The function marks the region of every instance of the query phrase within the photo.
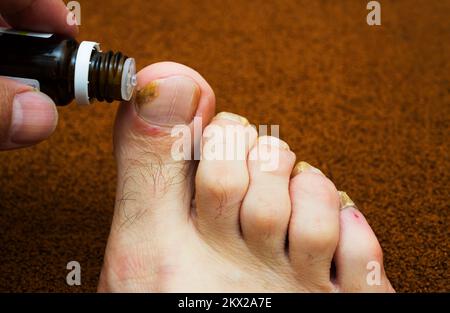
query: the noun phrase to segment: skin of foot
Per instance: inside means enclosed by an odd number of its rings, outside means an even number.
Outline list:
[[[114,143],[118,169],[117,198],[98,289],[102,292],[394,292],[384,270],[382,252],[376,237],[362,214],[344,192],[339,192],[331,181],[319,170],[304,162],[295,165],[296,157],[285,142],[275,137],[260,136],[245,118],[231,113],[220,113],[214,117],[215,107],[215,96],[210,86],[197,72],[180,64],[165,62],[145,67],[138,75],[138,93],[132,100],[121,104],[116,120]],[[179,160],[173,157],[173,146],[178,137],[171,135],[173,125],[184,124],[192,136],[189,143],[193,150],[202,152],[202,160]],[[224,158],[204,157],[219,151],[228,151],[240,146],[240,157]],[[203,132],[195,132],[195,119],[201,118]],[[225,129],[233,129],[235,133],[230,135]]]

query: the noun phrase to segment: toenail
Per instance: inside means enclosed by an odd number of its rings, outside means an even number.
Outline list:
[[[318,169],[314,167],[308,163],[304,161],[299,161],[301,162],[297,163],[292,172],[291,177],[293,177],[303,172],[311,172],[323,175],[323,173]]]
[[[345,191],[338,191],[340,202],[340,210],[342,210],[349,207],[352,207],[356,208],[356,206],[352,199],[351,199]]]
[[[172,126],[191,123],[196,111],[200,97],[200,90],[197,84],[190,78],[183,76],[174,76],[166,78],[155,80],[151,82],[137,92],[135,104],[138,115],[147,122],[161,126]]]
[[[233,113],[225,112],[219,112],[214,118],[214,119],[219,120],[219,119],[233,121],[241,124],[245,126],[247,126],[249,125],[249,121],[245,118],[239,115]]]
[[[289,151],[290,149],[288,144],[282,140],[276,137],[270,136],[263,136],[259,138],[259,144],[274,146],[284,150],[288,150]]]

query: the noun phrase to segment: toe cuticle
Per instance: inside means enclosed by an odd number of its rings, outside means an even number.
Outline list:
[[[291,177],[293,177],[303,172],[312,172],[318,174],[325,175],[319,169],[315,167],[304,161],[299,161],[295,166],[292,172]]]

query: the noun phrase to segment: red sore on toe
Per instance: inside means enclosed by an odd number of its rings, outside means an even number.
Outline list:
[[[139,117],[138,117],[134,119],[134,129],[135,129],[140,133],[150,136],[157,136],[164,133],[162,129],[160,127],[156,126],[150,125],[144,121]]]

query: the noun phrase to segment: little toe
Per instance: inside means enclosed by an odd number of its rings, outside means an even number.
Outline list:
[[[354,204],[346,194],[340,192],[342,201],[341,202],[344,207],[340,213],[340,238],[335,257],[336,267],[336,281],[339,289],[345,292],[392,292],[394,291],[385,273],[383,263],[383,253],[380,245],[374,233],[363,215],[354,205]]]

